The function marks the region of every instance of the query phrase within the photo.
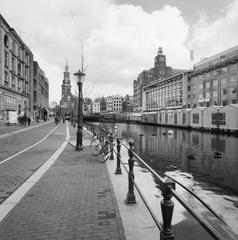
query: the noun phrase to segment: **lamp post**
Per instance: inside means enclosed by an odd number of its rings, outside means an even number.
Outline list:
[[[82,116],[82,100],[83,102],[82,95],[82,85],[83,77],[87,74],[85,74],[79,70],[79,71],[73,74],[76,76],[78,88],[78,109],[77,130],[77,135],[75,151],[81,151],[83,149],[82,138],[83,121]]]

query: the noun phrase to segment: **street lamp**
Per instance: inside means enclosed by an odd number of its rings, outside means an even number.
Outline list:
[[[82,100],[83,102],[82,95],[82,87],[83,77],[87,74],[85,74],[79,70],[78,72],[74,73],[74,74],[76,77],[78,88],[78,113],[77,126],[77,133],[76,146],[75,151],[81,151],[83,149],[82,138],[83,121],[82,116]]]

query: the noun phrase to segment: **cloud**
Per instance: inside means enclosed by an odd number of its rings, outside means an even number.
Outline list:
[[[198,22],[191,27],[191,35],[190,40],[188,44],[195,50],[195,57],[197,62],[202,57],[209,57],[215,54],[232,47],[238,44],[238,40],[238,1],[235,0],[231,3],[227,5],[222,16],[219,18],[209,23],[207,16],[202,13]]]
[[[48,1],[44,0],[39,1],[25,0],[1,0],[0,7],[2,14],[11,26],[21,33],[22,37],[31,49],[37,61],[48,77],[50,86],[50,101],[60,101],[61,87],[65,63],[67,57],[71,73],[72,91],[74,95],[76,87],[72,73],[76,72],[80,67],[81,61],[81,46],[83,42],[86,71],[86,78],[84,84],[84,95],[90,97],[101,95],[107,96],[111,94],[133,94],[133,81],[142,70],[151,68],[159,46],[162,46],[167,58],[167,64],[175,68],[189,68],[189,48],[195,48],[195,56],[204,56],[237,43],[237,1],[228,6],[223,16],[215,21],[209,23],[206,18],[201,16],[199,22],[193,26],[189,26],[178,8],[167,5],[162,8],[151,13],[145,12],[142,7],[128,4],[118,5],[109,0],[52,0]]]

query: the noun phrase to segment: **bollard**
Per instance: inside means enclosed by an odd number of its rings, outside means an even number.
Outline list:
[[[110,146],[110,152],[111,152],[110,156],[110,160],[114,160],[114,156],[113,151],[114,146],[112,145],[114,145],[113,142],[114,139],[112,135],[110,134],[109,138]]]
[[[116,169],[115,174],[122,174],[120,163],[121,157],[120,152],[121,148],[121,144],[119,138],[117,138],[117,165]]]
[[[130,150],[129,148],[128,153],[129,157],[128,162],[129,166],[128,183],[128,191],[126,201],[127,204],[136,204],[136,201],[134,191],[134,182],[133,184],[134,176],[133,168],[134,166],[134,155],[133,157],[134,143],[131,141],[129,141]]]
[[[160,187],[162,194],[163,198],[161,201],[161,207],[163,222],[163,229],[160,233],[160,239],[163,240],[174,240],[174,235],[171,224],[173,212],[174,204],[172,200],[171,201],[172,196],[171,189],[175,189],[175,182],[172,180],[168,178],[167,177],[164,183],[163,181],[160,185]]]

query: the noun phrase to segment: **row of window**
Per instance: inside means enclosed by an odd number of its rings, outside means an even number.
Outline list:
[[[225,125],[226,123],[226,114],[224,113],[212,113],[212,125]],[[192,119],[194,124],[199,124],[199,115],[198,113],[194,113],[193,115],[192,113]]]
[[[24,76],[25,78],[29,78],[30,74],[30,69],[29,67],[25,65],[24,67],[23,64],[21,64],[19,60],[18,60],[14,57],[12,57],[11,60],[11,69],[13,72],[18,74],[18,75],[23,77],[22,74],[22,69],[24,69]],[[4,62],[6,67],[8,68],[10,67],[10,63],[9,54],[6,50],[4,55],[5,57]]]
[[[17,45],[14,41],[12,41],[11,46],[11,51],[13,54],[18,56],[19,57],[23,60],[24,57],[24,61],[28,64],[30,63],[30,56],[28,52],[23,49],[22,49],[19,47]],[[8,37],[5,33],[4,40],[4,46],[8,49],[10,49],[10,42]],[[18,53],[16,52],[17,50],[15,49],[18,49]]]
[[[218,88],[219,85],[222,88],[224,88],[228,86],[230,82],[230,85],[236,85],[238,81],[238,79],[237,74],[234,74],[232,75],[228,78],[224,78],[218,79],[211,81],[204,82],[199,84],[198,87],[199,90],[205,89]],[[193,88],[194,91],[196,91],[196,84]]]
[[[230,64],[229,66],[225,66],[218,69],[213,70],[203,74],[193,77],[194,82],[195,81],[200,80],[204,80],[202,79],[207,78],[220,75],[220,74],[227,73],[229,71],[237,70],[238,68],[238,64],[236,63],[234,64]]]

